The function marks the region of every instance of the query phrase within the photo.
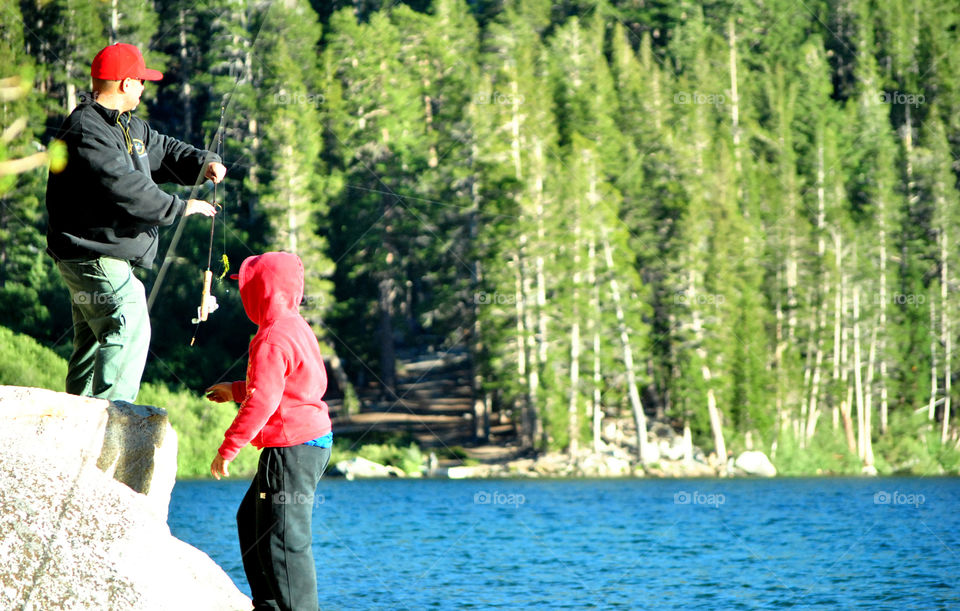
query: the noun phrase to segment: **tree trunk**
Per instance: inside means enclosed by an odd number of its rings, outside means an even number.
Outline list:
[[[703,344],[704,340],[702,322],[699,315],[699,309],[694,302],[691,309],[693,316],[693,328],[697,347],[696,351],[702,362],[701,369],[701,374],[707,389],[707,406],[711,429],[713,435],[718,463],[721,469],[726,464],[727,456],[723,431],[722,415],[717,405],[714,389],[712,387],[712,374],[708,364],[708,354]],[[688,290],[690,295],[696,295],[697,293],[694,283],[694,275],[691,270]]]
[[[394,310],[393,305],[397,293],[394,280],[389,277],[382,277],[378,283],[379,291],[378,307],[379,313],[379,331],[381,378],[384,396],[392,400],[396,400],[396,360],[393,333],[393,318]]]
[[[822,136],[818,138],[817,159],[817,200],[818,204],[816,218],[817,252],[818,272],[820,280],[817,291],[814,331],[815,338],[815,349],[806,422],[804,426],[804,445],[812,439],[819,416],[819,409],[818,405],[822,365],[824,356],[823,337],[826,327],[826,301],[828,297],[829,283],[825,262],[825,211],[826,203],[824,147]]]
[[[865,430],[864,441],[864,469],[874,469],[874,456],[872,448],[872,402],[874,379],[874,375],[876,367],[878,326],[874,326],[871,337],[870,348],[868,354],[867,372],[865,388],[864,413],[864,426]]]
[[[523,300],[523,279],[522,266],[519,255],[515,253],[512,258],[515,271],[515,291],[514,295],[516,314],[516,338],[517,360],[517,373],[519,382],[525,386],[528,393],[527,378],[525,307]],[[524,394],[521,400],[520,410],[521,416],[521,439],[524,447],[529,449],[534,447],[534,428],[532,409],[529,394]]]
[[[472,278],[475,294],[472,302],[468,302],[473,322],[473,328],[469,338],[470,346],[470,376],[476,439],[486,442],[490,439],[489,393],[483,390],[483,382],[478,364],[484,352],[483,329],[479,314],[478,291],[483,285],[483,268],[478,257],[472,264]],[[478,218],[480,214],[481,193],[478,173],[474,173],[470,180],[471,206],[469,217],[469,237],[471,245],[476,245],[478,236]],[[479,156],[478,146],[475,140],[471,146],[471,166],[474,167]]]
[[[185,79],[181,87],[180,106],[183,111],[183,142],[193,142],[193,97],[192,85],[189,79]],[[179,56],[183,73],[188,75],[192,73],[187,38],[187,29],[185,11],[182,7],[178,12],[178,31]]]
[[[118,0],[111,0],[111,15],[110,20],[109,43],[112,45],[119,42],[119,17]]]
[[[593,343],[593,370],[592,374],[593,388],[591,409],[592,419],[592,442],[594,452],[600,452],[602,430],[602,399],[601,386],[602,380],[600,355],[601,351],[601,343],[599,329],[601,325],[600,290],[596,272],[596,243],[595,238],[591,237],[588,249],[588,284],[591,288],[591,312],[589,332],[592,333]]]
[[[880,435],[885,434],[888,426],[888,404],[886,344],[887,324],[887,263],[885,198],[882,185],[878,185],[880,196],[878,200],[879,236],[879,269],[880,273],[879,292],[879,331],[880,335],[878,348],[879,354],[880,420]]]
[[[931,359],[930,372],[930,393],[928,405],[928,420],[932,422],[935,419],[936,399],[938,392],[938,372],[937,351],[936,314],[936,307],[935,303],[931,298],[930,305],[930,355]]]
[[[342,362],[337,353],[331,346],[326,359],[329,365],[329,369],[333,375],[344,396],[343,408],[345,414],[350,414],[355,412],[358,405],[356,401],[348,400],[352,387]]]
[[[941,261],[940,280],[941,320],[941,341],[944,352],[944,386],[943,415],[941,433],[941,443],[945,444],[948,439],[951,404],[952,353],[951,334],[951,324],[948,306],[948,290],[949,284],[948,261],[948,236],[945,218],[940,231],[940,257]]]
[[[864,393],[862,375],[860,320],[859,287],[855,286],[853,290],[853,364],[854,384],[857,412],[857,449],[859,458],[864,461],[866,454],[866,448],[865,437],[867,433],[865,429],[865,414]]]
[[[579,307],[578,303],[581,277],[580,269],[581,265],[580,246],[582,229],[580,216],[578,212],[575,219],[573,251],[574,249],[574,266],[572,304],[570,363],[570,392],[568,406],[568,436],[569,440],[568,453],[573,457],[579,450],[579,386],[581,341],[580,336]]]
[[[612,253],[606,234],[602,235],[606,268],[610,276],[611,295],[614,303],[621,344],[624,354],[624,361],[627,377],[628,393],[632,409],[638,440],[636,454],[638,461],[644,465],[649,455],[646,420],[639,392],[632,349],[623,311],[619,286],[614,270]]]
[[[743,202],[744,196],[741,177],[742,169],[741,130],[739,120],[739,101],[737,75],[737,56],[735,22],[732,16],[728,21],[728,39],[730,86],[731,98],[730,102],[731,120],[731,126],[735,171],[735,175],[737,182],[737,202]]]
[[[847,302],[847,278],[843,270],[839,235],[839,231],[835,236],[835,242],[838,263],[837,267],[839,285],[836,298],[837,310],[835,316],[836,323],[835,338],[839,343],[840,356],[839,361],[835,364],[834,375],[836,376],[839,370],[839,388],[843,394],[840,401],[840,412],[848,448],[851,453],[857,453],[857,446],[851,413],[853,390],[849,383],[849,329],[841,323],[843,316],[846,312]]]

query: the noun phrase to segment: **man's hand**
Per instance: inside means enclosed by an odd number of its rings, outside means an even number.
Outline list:
[[[225,477],[229,477],[228,466],[231,461],[224,459],[218,452],[211,465],[211,473],[217,480],[221,480],[221,475]]]
[[[227,169],[222,163],[216,162],[212,162],[208,164],[205,173],[205,178],[212,180],[215,183],[220,183],[225,176]]]
[[[184,216],[189,216],[193,214],[201,214],[208,217],[213,217],[216,213],[216,208],[211,204],[203,200],[195,199],[191,199],[187,201],[184,211]]]
[[[217,383],[206,389],[206,398],[215,402],[222,403],[233,399],[232,385],[228,383]]]

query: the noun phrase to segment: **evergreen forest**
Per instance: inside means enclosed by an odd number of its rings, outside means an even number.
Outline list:
[[[220,138],[228,176],[219,188],[212,254],[215,275],[267,249],[296,252],[306,264],[306,291],[301,311],[316,331],[345,410],[356,410],[360,391],[372,389],[387,401],[403,398],[396,363],[417,354],[461,354],[469,364],[476,412],[482,421],[512,422],[523,448],[575,452],[594,443],[606,421],[629,421],[642,431],[661,421],[721,458],[751,448],[790,457],[807,471],[956,472],[960,462],[954,347],[960,337],[960,191],[960,4],[955,0],[415,0],[410,2],[289,0],[0,0],[0,325],[68,357],[72,339],[69,295],[45,249],[47,170],[65,162],[54,141],[57,127],[90,90],[89,63],[100,48],[115,41],[136,44],[165,79],[149,84],[137,113],[160,132],[214,151]],[[174,227],[163,228],[157,266],[141,274],[150,291],[166,254],[166,271],[151,312],[153,340],[145,381],[196,395],[215,381],[243,378],[252,326],[229,279],[214,283],[220,309],[198,327],[194,323],[208,254],[210,223],[191,216],[173,249]],[[214,199],[211,184],[163,187],[181,196]],[[647,443],[642,435],[635,453],[644,462]]]

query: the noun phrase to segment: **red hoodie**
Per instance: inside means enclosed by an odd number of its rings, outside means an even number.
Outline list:
[[[232,386],[234,400],[241,403],[238,414],[227,431],[218,453],[226,460],[233,460],[240,449],[250,443],[259,448],[294,446],[323,436],[332,431],[327,404],[322,399],[327,386],[326,372],[317,341],[309,325],[298,313],[304,289],[303,263],[295,253],[270,252],[245,259],[239,270],[239,287],[244,308],[249,318],[259,327],[250,344],[246,381],[235,381]]]

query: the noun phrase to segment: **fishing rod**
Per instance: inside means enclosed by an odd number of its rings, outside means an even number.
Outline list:
[[[211,293],[213,274],[211,267],[214,247],[216,216],[212,216],[211,220],[209,236],[207,263],[203,278],[203,285],[200,304],[197,309],[197,317],[191,320],[195,327],[190,343],[193,347],[198,332],[200,323],[205,322],[210,314],[217,310],[219,306],[215,296]],[[223,126],[225,110],[225,104],[222,104],[217,132],[216,153],[222,160],[223,148]],[[218,182],[214,181],[213,204],[219,214],[223,212],[224,206],[218,201]],[[224,245],[224,251],[222,255],[223,270],[217,280],[221,280],[229,270],[229,261],[226,254]],[[224,240],[226,229],[226,220],[224,215]]]

